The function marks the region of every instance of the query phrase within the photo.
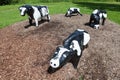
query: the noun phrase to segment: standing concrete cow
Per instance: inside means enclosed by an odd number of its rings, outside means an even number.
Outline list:
[[[55,52],[51,59],[50,60],[50,67],[48,68],[48,72],[51,73],[55,72],[56,71],[65,65],[66,63],[71,62],[73,65],[75,69],[76,69],[80,58],[84,49],[88,44],[88,43],[90,40],[90,34],[89,36],[88,32],[85,31],[80,29],[75,30],[68,38],[67,37],[63,43],[63,46],[61,46],[57,47]]]
[[[65,15],[67,17],[71,17],[73,13],[74,14],[78,14],[76,15],[80,14],[82,17],[82,13],[81,15],[80,10],[81,9],[72,7],[70,8],[69,8]]]
[[[103,10],[101,10],[95,9],[92,13],[90,17],[89,25],[92,27],[94,27],[96,29],[100,28],[99,27],[100,22],[102,19],[102,24],[103,26],[107,17],[107,12]]]
[[[26,13],[29,17],[29,22],[31,26],[32,22],[33,18],[34,19],[36,24],[36,26],[38,26],[38,22],[40,18],[41,20],[45,17],[47,17],[47,20],[50,21],[49,11],[47,6],[36,6],[26,5],[22,5],[24,6],[20,6],[19,8],[21,16],[25,16]]]

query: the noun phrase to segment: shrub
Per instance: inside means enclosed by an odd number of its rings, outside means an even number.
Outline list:
[[[12,0],[0,0],[0,5],[2,5],[11,4]]]
[[[109,2],[110,1],[114,2],[112,1],[116,2],[114,1],[119,2],[120,2],[120,0],[0,0],[0,5],[12,4],[17,3],[33,3],[46,2],[62,2],[60,1],[69,2],[67,1],[72,2],[86,1],[103,1],[101,2],[105,1],[107,2],[108,1]]]

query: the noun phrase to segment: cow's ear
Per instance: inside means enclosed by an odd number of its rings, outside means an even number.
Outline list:
[[[56,51],[59,51],[59,47],[60,49],[59,45],[56,49]]]
[[[59,45],[56,49],[56,51],[59,51],[61,47],[62,48],[64,47],[60,45],[60,47]]]
[[[26,8],[26,11],[30,11],[28,9],[30,8]]]
[[[61,45],[59,46],[57,47],[59,48],[63,48],[63,46]]]

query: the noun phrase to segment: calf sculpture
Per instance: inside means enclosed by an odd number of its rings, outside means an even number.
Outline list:
[[[36,26],[38,26],[38,22],[40,18],[41,20],[45,17],[47,17],[47,20],[50,21],[49,11],[47,6],[36,6],[26,5],[22,5],[24,6],[20,6],[19,8],[21,16],[25,16],[26,13],[29,17],[29,22],[31,26],[32,22],[33,18],[34,19],[36,24]]]
[[[90,34],[89,36],[88,32],[85,31],[80,29],[78,29],[74,31],[69,37],[64,40],[63,45],[64,46],[61,46],[57,47],[55,52],[51,59],[50,60],[50,65],[48,69],[48,72],[51,73],[55,72],[56,71],[62,67],[67,63],[70,62],[72,63],[74,68],[76,69],[80,58],[85,47],[86,48],[88,44],[88,43],[90,40]]]
[[[65,15],[67,17],[71,17],[73,13],[74,14],[78,14],[76,15],[80,14],[82,17],[82,13],[81,15],[80,10],[79,8],[69,8]]]
[[[89,25],[92,27],[94,27],[96,29],[100,28],[99,27],[100,22],[102,19],[102,24],[103,26],[107,17],[107,12],[103,10],[101,10],[95,9],[92,13],[90,17]]]

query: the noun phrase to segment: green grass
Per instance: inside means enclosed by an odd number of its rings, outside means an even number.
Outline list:
[[[97,3],[99,2],[79,2],[75,3],[67,2],[61,2],[57,3],[43,3],[31,4],[34,5],[46,5],[50,8],[49,9],[51,15],[55,14],[59,14],[61,13],[65,14],[67,9],[70,7],[79,7],[81,9],[81,13],[86,14],[91,14],[91,13],[95,8],[102,9],[106,9],[108,13],[108,19],[117,23],[120,24],[120,17],[119,19],[120,15],[119,16],[120,12],[120,3],[114,3],[110,4],[112,3],[101,2]],[[14,5],[10,5],[4,6],[0,6],[0,28],[2,28],[15,23],[27,19],[27,16],[24,17],[20,16],[20,14],[18,8],[18,7],[22,5],[23,4],[18,4]]]
[[[9,5],[5,6],[1,6],[0,9],[0,28],[2,28],[6,26],[10,25],[16,22],[21,21],[27,19],[25,17],[21,17],[18,10],[18,5]]]

